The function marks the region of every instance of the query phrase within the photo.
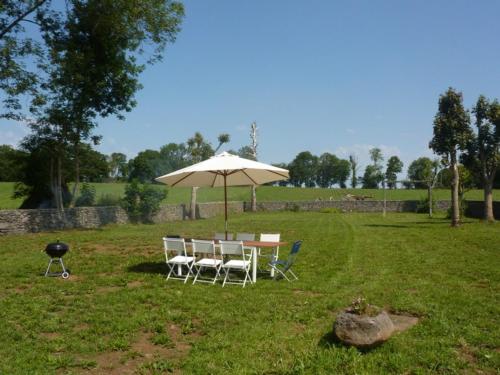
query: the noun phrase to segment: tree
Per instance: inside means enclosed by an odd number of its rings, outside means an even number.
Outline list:
[[[456,91],[452,88],[449,88],[446,93],[442,94],[439,99],[438,110],[434,120],[433,137],[429,144],[429,146],[434,152],[442,157],[443,163],[448,165],[453,176],[451,187],[452,209],[452,227],[460,226],[459,192],[459,183],[458,156],[459,152],[465,150],[471,137],[470,118],[469,114],[464,108],[462,94]]]
[[[380,148],[379,148],[376,147],[369,150],[370,158],[372,161],[374,166],[379,167],[381,168],[382,166],[381,162],[382,163],[384,159],[382,152]]]
[[[218,136],[218,140],[219,144],[218,145],[214,151],[214,154],[217,153],[220,148],[223,144],[228,143],[230,142],[230,138],[229,134],[225,133],[223,133]]]
[[[350,154],[352,155],[349,155],[350,168],[351,172],[351,186],[352,188],[356,188],[357,187],[357,183],[358,163],[358,159],[356,155],[354,154]]]
[[[20,180],[22,171],[22,164],[25,159],[27,155],[22,151],[15,149],[9,145],[0,145],[0,181],[12,182],[16,182]]]
[[[85,144],[85,143],[81,145],[79,153],[80,153],[81,164],[80,167],[80,173],[84,181],[89,182],[101,182],[108,177],[109,173],[109,166],[106,155],[103,154],[93,149],[90,144]],[[70,169],[68,174],[74,175],[74,171]],[[72,160],[72,166],[75,166],[74,160]]]
[[[332,186],[336,181],[336,170],[339,160],[335,155],[326,152],[321,155],[318,160],[317,176],[316,180],[316,184],[323,188],[328,188]]]
[[[237,151],[230,152],[231,153],[237,155],[240,157],[252,160],[256,160],[254,158],[253,151],[251,146],[243,146]]]
[[[189,162],[189,154],[186,145],[183,143],[175,144],[177,143],[170,143],[165,145],[160,148],[160,156],[162,168],[161,174],[166,174],[176,170],[181,169],[187,166]]]
[[[376,189],[379,187],[379,183],[383,182],[384,177],[380,169],[373,165],[370,165],[366,166],[364,174],[362,179],[363,185],[362,185],[364,189]]]
[[[379,184],[384,181],[384,175],[382,171],[382,163],[384,159],[380,148],[375,147],[369,150],[371,161],[372,159],[372,164],[367,166],[365,169],[365,172],[363,176],[363,188],[378,188]]]
[[[490,101],[481,94],[473,110],[475,117],[475,124],[477,128],[477,134],[473,134],[471,138],[465,159],[465,163],[471,165],[477,164],[484,192],[484,219],[489,222],[495,221],[493,210],[493,198],[492,193],[496,172],[500,165],[500,104],[498,100]]]
[[[388,160],[387,164],[387,168],[385,174],[385,178],[386,178],[389,189],[396,189],[397,174],[401,172],[402,172],[403,166],[403,162],[396,156],[391,156]]]
[[[349,161],[345,159],[338,159],[336,166],[335,173],[335,182],[338,183],[341,188],[345,188],[347,187],[346,182],[349,176],[351,166]]]
[[[427,186],[427,177],[433,169],[434,162],[428,157],[420,157],[412,162],[409,167],[407,173],[409,187],[413,187],[417,189],[425,189]]]
[[[426,157],[421,157],[412,162],[408,170],[408,180],[406,183],[409,188],[414,187],[418,189],[426,188],[428,192],[429,216],[432,217],[432,190],[437,182],[440,170],[440,165],[439,160],[432,160]]]
[[[127,156],[122,153],[113,153],[108,157],[109,173],[110,177],[117,180],[123,178],[127,175]]]
[[[142,183],[150,183],[154,181],[154,179],[162,174],[160,154],[158,151],[154,150],[147,149],[147,150],[142,151],[134,158],[129,161],[128,170],[129,168],[129,181],[137,180]]]
[[[51,1],[34,1],[9,2],[4,6],[6,11],[0,19],[0,49],[5,52],[0,63],[14,68],[4,70],[0,76],[0,86],[6,94],[5,117],[20,119],[28,119],[18,99],[22,95],[30,97],[28,109],[34,119],[29,124],[35,136],[47,140],[50,136],[54,149],[53,155],[55,167],[53,192],[58,209],[62,211],[61,187],[63,176],[61,169],[64,155],[71,145],[75,167],[75,193],[78,189],[80,166],[79,147],[83,141],[92,140],[95,144],[99,138],[91,135],[97,124],[95,118],[115,115],[120,118],[135,106],[134,93],[141,88],[138,78],[147,63],[158,62],[167,43],[175,40],[183,14],[182,4],[172,1],[84,0],[68,0],[65,7],[51,6]],[[39,29],[42,42],[34,42],[24,36],[20,21],[33,21],[26,18],[33,13]],[[144,62],[138,58],[147,50],[150,55]],[[22,59],[29,57],[35,60],[30,64],[23,64]],[[9,89],[11,80],[16,82],[18,89]],[[36,75],[28,69],[29,65],[37,68]],[[19,52],[19,46],[25,46],[23,52]]]
[[[300,152],[290,164],[289,167],[290,177],[290,181],[294,186],[299,187],[303,185],[307,187],[314,187],[315,185],[316,178],[318,166],[318,157],[313,155],[308,151],[303,151],[305,152]]]

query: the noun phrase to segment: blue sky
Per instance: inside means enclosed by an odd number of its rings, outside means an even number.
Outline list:
[[[451,86],[463,91],[466,106],[470,107],[481,93],[491,98],[500,98],[500,50],[498,42],[500,35],[500,1],[441,0],[437,1],[290,1],[280,0],[241,1],[229,0],[205,1],[185,1],[186,17],[176,43],[168,47],[163,62],[147,68],[142,77],[143,89],[137,94],[138,106],[121,121],[113,118],[102,120],[96,132],[104,137],[99,150],[104,153],[123,152],[131,157],[145,148],[156,149],[169,142],[183,142],[197,130],[214,143],[219,133],[228,132],[232,141],[225,149],[236,149],[249,143],[250,122],[256,121],[259,129],[259,160],[266,162],[290,162],[298,152],[308,150],[316,154],[331,152],[343,157],[354,151],[364,165],[368,159],[368,149],[374,146],[381,147],[386,157],[397,154],[407,165],[417,157],[431,154],[427,146],[432,134],[432,123],[439,95]],[[21,125],[1,122],[0,143],[16,143],[26,132]]]

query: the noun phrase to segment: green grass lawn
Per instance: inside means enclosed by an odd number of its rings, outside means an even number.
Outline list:
[[[0,255],[3,261],[0,282],[0,374],[128,373],[245,374],[383,374],[471,373],[492,374],[500,372],[500,255],[499,224],[488,225],[468,219],[459,229],[450,228],[448,220],[412,214],[344,214],[278,212],[234,215],[229,222],[232,231],[259,232],[280,232],[284,241],[305,240],[295,269],[300,279],[293,283],[263,279],[248,287],[199,284],[185,285],[178,281],[166,281],[161,236],[168,232],[191,237],[207,237],[224,227],[222,218],[151,225],[110,226],[99,230],[75,230],[52,233],[0,237]],[[379,347],[365,353],[340,345],[330,338],[335,314],[359,296],[364,296],[369,302],[397,312],[418,316],[421,320],[414,328],[396,335]],[[49,258],[41,251],[48,242],[58,238],[72,246],[64,261],[73,272],[69,280],[41,277]]]
[[[257,188],[257,200],[262,201],[285,201],[314,200],[320,198],[324,200],[332,199],[341,200],[346,194],[350,194],[370,196],[374,199],[383,199],[384,193],[382,189],[335,189],[279,187],[262,186]],[[0,182],[0,209],[10,209],[19,207],[23,200],[12,200],[13,183]],[[427,196],[427,192],[423,190],[411,190],[399,189],[387,191],[387,200],[417,200]],[[96,193],[96,199],[104,195],[108,195],[119,198],[123,196],[125,184],[121,183],[95,183]],[[164,203],[190,203],[191,188],[169,188],[167,197]],[[223,201],[223,188],[201,188],[198,192],[198,202],[206,202]],[[228,199],[232,201],[250,201],[250,187],[233,187],[228,189]],[[483,200],[483,194],[482,190],[472,190],[466,193],[466,198],[472,200]],[[449,190],[441,189],[434,192],[436,199],[451,199]],[[500,200],[500,190],[494,190],[494,200]],[[166,188],[162,185],[154,185],[159,189]]]

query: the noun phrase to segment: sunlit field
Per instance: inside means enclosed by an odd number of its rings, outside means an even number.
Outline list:
[[[500,312],[500,232],[498,224],[488,225],[467,218],[460,228],[451,228],[448,220],[413,214],[342,214],[301,212],[235,214],[230,219],[231,232],[279,232],[287,243],[301,238],[304,242],[294,269],[300,278],[294,283],[272,280],[261,275],[256,284],[245,287],[182,283],[175,280],[166,281],[161,236],[173,232],[186,237],[207,237],[224,227],[222,218],[147,225],[110,226],[97,230],[73,230],[52,233],[0,236],[0,254],[3,266],[0,281],[0,374],[140,373],[233,374],[380,374],[473,373],[492,374],[500,372],[500,332],[498,328]],[[397,334],[380,347],[364,352],[338,344],[331,335],[335,314],[359,296],[390,311],[419,317],[419,323],[407,331]],[[42,277],[48,258],[41,250],[55,238],[68,243],[71,249],[64,259],[72,274],[68,280]],[[281,248],[281,257],[285,256],[289,248]]]

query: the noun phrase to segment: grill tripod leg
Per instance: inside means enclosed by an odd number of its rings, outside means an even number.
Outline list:
[[[50,268],[52,264],[53,260],[52,257],[49,261],[49,263],[46,271],[45,276],[48,276],[49,274]]]
[[[55,276],[60,275],[65,279],[67,279],[69,277],[69,273],[66,269],[62,260],[62,258],[51,258],[49,261],[49,263],[46,271],[45,276]],[[50,273],[50,269],[53,262],[57,262],[61,265],[62,271],[62,273],[60,274],[54,274]]]

